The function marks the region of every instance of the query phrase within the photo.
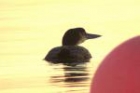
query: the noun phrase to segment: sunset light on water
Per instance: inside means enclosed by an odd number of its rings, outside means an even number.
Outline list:
[[[21,1],[17,0],[0,0],[0,63],[0,93],[48,93],[88,93],[90,86],[91,79],[95,71],[99,64],[106,55],[119,44],[128,39],[140,34],[140,26],[139,28],[140,20],[140,1],[136,0],[114,0],[116,1],[105,0],[107,1],[101,0],[96,1],[92,0],[58,0],[60,1],[52,0],[25,0]],[[98,34],[102,35],[102,37],[84,42],[84,43],[80,45],[85,47],[89,50],[93,57],[90,63],[84,68],[76,68],[77,70],[76,74],[69,70],[72,68],[68,68],[62,65],[50,65],[43,60],[46,55],[51,48],[62,45],[61,44],[62,37],[66,30],[71,29],[69,28],[82,27],[89,33]],[[79,81],[75,82],[70,78],[80,78]],[[77,73],[82,73],[78,77]],[[70,73],[70,76],[67,74]]]

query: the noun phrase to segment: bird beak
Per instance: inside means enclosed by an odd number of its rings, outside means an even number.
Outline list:
[[[102,35],[92,34],[87,33],[86,35],[86,39],[91,39],[100,37]]]

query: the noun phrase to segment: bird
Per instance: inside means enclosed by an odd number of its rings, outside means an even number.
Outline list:
[[[67,30],[64,35],[62,39],[62,46],[55,47],[49,51],[47,55],[45,56],[44,60],[45,60],[50,63],[59,64],[57,63],[67,64],[65,65],[71,64],[76,65],[81,63],[85,63],[89,62],[92,57],[89,51],[87,51],[89,50],[83,47],[78,45],[89,39],[97,38],[101,36],[101,35],[96,34],[92,34],[86,33],[85,29],[81,27],[76,27],[78,28],[72,28]]]

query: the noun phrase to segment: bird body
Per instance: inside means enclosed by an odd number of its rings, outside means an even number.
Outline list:
[[[48,62],[58,63],[62,63],[77,62],[79,63],[88,62],[91,57],[92,57],[88,50],[85,48],[81,46],[59,46],[61,47],[56,47],[49,51],[49,52],[45,58],[45,60],[50,61]]]
[[[100,35],[92,34],[90,34],[86,33],[84,29],[82,28],[72,28],[74,29],[69,29],[64,35],[62,41],[62,46],[56,47],[50,50],[47,55],[46,54],[45,60],[51,63],[56,63],[71,64],[84,63],[89,62],[90,58],[92,57],[88,50],[85,48],[81,46],[79,46],[79,44],[84,42],[84,41],[88,39],[92,39],[95,38],[100,37]]]

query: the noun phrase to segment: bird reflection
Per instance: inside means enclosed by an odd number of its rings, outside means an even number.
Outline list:
[[[84,87],[88,85],[87,82],[89,79],[89,75],[86,65],[81,65],[77,66],[65,66],[61,68],[62,71],[62,68],[64,73],[58,76],[51,76],[50,81],[51,83],[57,85],[57,83],[60,87],[61,86],[65,87],[63,86],[68,87]]]
[[[65,78],[64,82],[79,82],[88,80],[88,74],[86,70],[86,67],[84,66],[78,66],[74,67],[70,66],[71,67],[65,67],[63,68],[65,73]]]

